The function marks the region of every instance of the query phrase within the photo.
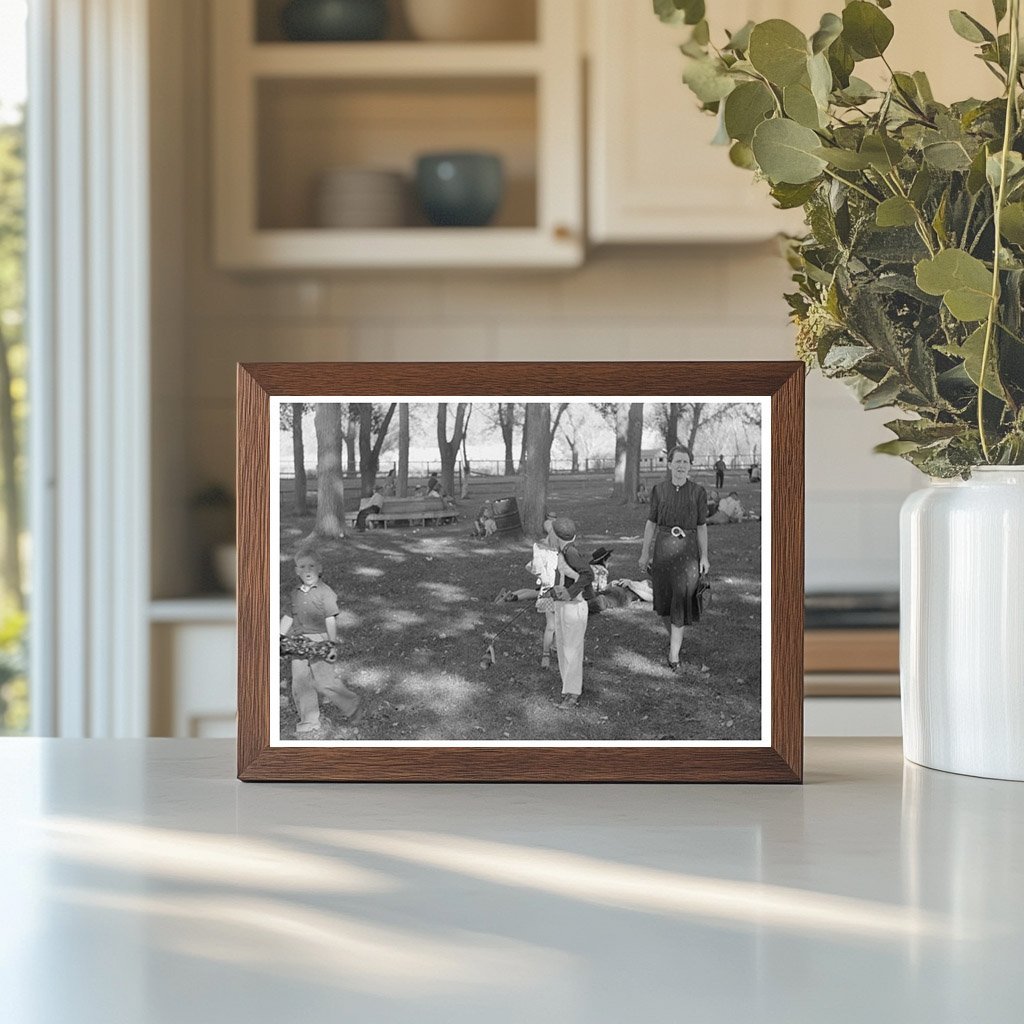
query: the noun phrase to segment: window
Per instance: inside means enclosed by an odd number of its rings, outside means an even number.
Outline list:
[[[25,322],[25,208],[26,0],[0,0],[0,735],[27,732],[29,725],[27,664],[26,563],[28,549],[25,525],[25,452],[27,409]]]

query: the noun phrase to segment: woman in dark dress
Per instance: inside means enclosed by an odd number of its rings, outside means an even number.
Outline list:
[[[657,484],[651,491],[649,512],[639,563],[642,571],[651,570],[654,611],[668,623],[670,638],[668,664],[674,670],[678,667],[684,626],[698,622],[701,612],[695,595],[700,575],[709,571],[707,529],[708,503],[706,489],[689,479],[692,459],[688,449],[678,445],[668,454],[670,479]]]

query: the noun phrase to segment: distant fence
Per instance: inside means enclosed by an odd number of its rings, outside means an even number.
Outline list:
[[[521,475],[504,475],[504,461],[499,464],[503,472],[479,472],[477,463],[472,463],[469,494],[472,501],[487,500],[502,497],[521,497]],[[583,472],[581,459],[580,472],[563,469],[552,472],[550,480],[557,487],[581,487],[585,491],[593,489],[611,491],[613,481],[612,460],[605,460],[607,468],[601,473],[592,466],[588,472]],[[647,466],[641,470],[641,476],[649,486],[663,478],[667,471],[664,463],[657,465],[647,459]],[[360,499],[359,478],[350,478],[351,484],[345,488],[345,507],[347,511],[356,510]],[[697,481],[712,484],[714,475],[713,464],[705,461],[695,467],[694,477]],[[294,478],[282,467],[280,482],[280,493],[283,500],[289,500],[294,491]],[[425,492],[427,475],[409,475],[409,494]],[[740,473],[745,480],[750,463],[730,466],[727,471],[727,485],[734,481]],[[307,473],[307,485],[310,499],[315,500],[316,478],[315,470]],[[460,498],[462,491],[461,466],[456,474],[455,498]],[[387,474],[386,466],[381,478]],[[495,463],[486,463],[492,468]]]
[[[614,457],[600,457],[581,458],[575,461],[555,459],[550,464],[551,475],[574,474],[611,474],[614,470]],[[507,477],[505,460],[483,460],[471,459],[470,464],[471,476]],[[441,474],[440,461],[420,461],[409,463],[409,476],[411,485],[414,478],[421,478],[424,482],[431,473]],[[725,457],[727,468],[747,470],[753,463],[760,463],[760,458],[753,454],[742,454]],[[640,469],[642,473],[665,471],[666,465],[663,458],[641,458]],[[694,468],[711,470],[718,456],[701,456],[694,460]],[[397,475],[398,468],[397,461],[382,460],[378,469],[378,477],[384,479],[392,468]],[[280,469],[282,478],[294,475],[294,463],[282,454]],[[346,470],[345,479],[357,479],[359,474],[354,470]],[[461,478],[462,465],[456,467],[457,480]],[[315,469],[307,469],[307,473],[315,476]],[[518,472],[518,461],[516,461],[513,476]]]

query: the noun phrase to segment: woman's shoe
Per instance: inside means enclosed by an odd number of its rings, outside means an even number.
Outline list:
[[[580,698],[577,694],[565,694],[560,702],[556,706],[556,710],[563,711],[577,710]]]
[[[667,659],[667,665],[673,673],[678,672],[680,665],[680,660],[672,661],[671,659]]]
[[[541,658],[540,665],[542,669],[550,669],[550,653],[544,653]]]

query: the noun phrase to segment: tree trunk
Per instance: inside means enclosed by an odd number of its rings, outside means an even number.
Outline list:
[[[294,465],[294,508],[297,514],[305,516],[308,512],[307,478],[304,461],[303,417],[304,409],[303,403],[292,403],[292,434]]]
[[[531,403],[526,406],[524,426],[524,436],[526,444],[526,459],[523,474],[523,502],[521,513],[523,524],[528,536],[539,536],[543,531],[544,516],[547,504],[547,489],[550,461],[551,435],[550,424],[551,412],[549,403]]]
[[[691,461],[695,461],[695,444],[702,422],[705,405],[698,403],[692,405],[693,411],[690,427],[687,447],[690,451]]]
[[[349,404],[345,429],[345,441],[347,460],[346,469],[348,476],[355,476],[357,472],[357,459],[356,444],[359,426],[358,406],[354,404]]]
[[[17,455],[12,377],[6,340],[0,330],[0,469],[3,479],[4,536],[3,545],[7,590],[19,609],[24,608],[23,579],[20,552],[21,510],[19,481],[17,475]]]
[[[314,423],[316,431],[318,451],[317,464],[317,505],[314,535],[322,537],[344,537],[344,479],[342,461],[342,409],[339,403],[318,403],[315,408]]]
[[[551,422],[549,434],[551,439],[550,443],[553,443],[560,421],[563,415],[568,407],[568,403],[560,403],[556,411],[554,418]]]
[[[374,492],[379,464],[379,457],[395,411],[397,404],[392,402],[375,439],[372,434],[373,407],[371,403],[359,403],[359,436],[361,497],[368,497]]]
[[[644,403],[633,403],[628,406],[624,477],[624,502],[629,505],[639,504],[637,494],[640,478],[640,466],[643,426]]]
[[[515,417],[515,403],[498,403],[498,417],[504,445],[504,475],[509,476],[514,475],[515,471],[513,448]]]
[[[629,406],[620,403],[615,408],[615,460],[613,480],[613,497],[622,501],[626,501],[625,482],[627,434],[629,418],[628,414]]]
[[[665,441],[666,453],[678,444],[678,426],[681,409],[680,403],[670,403],[667,408],[667,413],[665,437]]]
[[[401,403],[399,410],[399,457],[398,466],[397,497],[408,497],[409,455],[410,434],[409,417],[409,403]]]
[[[518,471],[520,474],[524,473],[527,461],[527,439],[525,419],[525,409],[524,412],[524,420],[522,430],[520,452]]]
[[[450,441],[447,435],[447,403],[439,403],[437,411],[437,436],[441,467],[440,481],[443,493],[450,496],[455,494],[455,467],[465,427],[466,403],[458,403],[453,435]]]
[[[567,440],[568,445],[569,443],[571,454],[571,471],[574,475],[579,472],[579,446]]]

